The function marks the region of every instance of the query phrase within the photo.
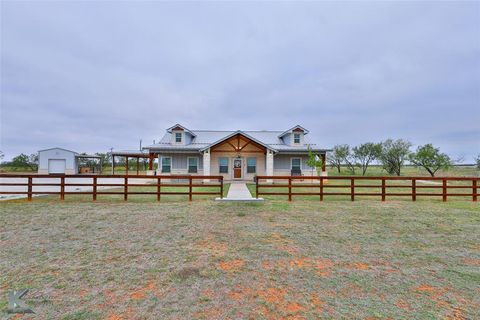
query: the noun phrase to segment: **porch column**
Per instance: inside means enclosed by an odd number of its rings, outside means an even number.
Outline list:
[[[326,168],[326,153],[322,153],[324,154],[321,154],[322,165],[322,169],[321,176],[327,176],[328,174]]]
[[[267,150],[266,157],[266,175],[269,176],[273,176],[273,158],[274,156],[272,151],[271,150]],[[274,181],[270,179],[267,179],[268,184]]]
[[[154,155],[153,153],[149,153],[148,162],[148,170],[146,172],[147,175],[154,175],[153,167]]]
[[[157,175],[160,175],[161,173],[161,156],[162,155],[158,154],[158,164],[157,171]]]
[[[203,175],[208,176],[210,176],[210,149],[208,149],[203,152]],[[210,179],[204,179],[204,182],[210,182]]]

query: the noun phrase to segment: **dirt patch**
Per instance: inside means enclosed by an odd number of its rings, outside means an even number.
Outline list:
[[[245,264],[243,260],[239,259],[234,259],[236,260],[225,261],[221,261],[218,265],[218,267],[222,270],[226,272],[236,272],[240,270],[244,265]]]
[[[328,276],[331,274],[334,263],[329,259],[318,258],[316,259],[306,258],[304,257],[302,258],[293,259],[289,261],[289,265],[291,268],[306,269],[310,268],[316,271],[317,275],[324,276]]]
[[[311,294],[310,297],[310,301],[313,308],[317,313],[322,313],[325,303],[321,300],[317,294]]]
[[[130,294],[130,298],[134,300],[138,300],[146,298],[147,295],[154,292],[155,291],[157,287],[155,283],[156,282],[150,281],[145,287],[137,289],[133,292]]]
[[[278,250],[287,252],[290,254],[295,255],[293,254],[298,254],[299,250],[298,247],[292,240],[288,239],[276,232],[272,232],[270,236],[270,239],[268,239],[268,242],[272,243]]]
[[[359,262],[355,263],[347,264],[347,266],[345,266],[349,269],[360,270],[367,270],[369,269],[369,265],[365,263],[362,263]]]
[[[228,249],[228,245],[226,242],[222,242],[216,241],[214,235],[210,235],[205,239],[197,242],[195,245],[198,249],[202,251],[206,251],[209,255],[211,255],[215,257],[223,257],[227,251]]]
[[[428,284],[423,284],[419,286],[414,288],[414,291],[418,293],[426,294],[432,301],[436,302],[437,306],[442,309],[446,311],[445,318],[448,319],[452,319],[456,320],[465,319],[469,319],[466,315],[466,310],[473,307],[462,297],[453,289],[445,287],[435,287]],[[452,303],[456,303],[458,305],[453,305]]]
[[[255,297],[256,295],[253,290],[249,287],[240,286],[236,286],[234,290],[228,292],[227,295],[231,300],[238,301],[242,301],[247,300],[252,301]]]
[[[284,289],[276,288],[268,288],[265,290],[260,290],[258,291],[258,295],[263,301],[271,303],[281,303],[285,302],[285,296],[288,292]]]
[[[196,277],[200,276],[200,269],[196,267],[185,267],[177,273],[177,275],[180,279],[185,280],[191,277]]]
[[[397,307],[403,310],[407,311],[411,311],[411,309],[410,304],[403,299],[398,299],[395,304]]]
[[[463,260],[463,262],[465,265],[472,266],[480,266],[480,259],[471,258],[467,258]]]
[[[117,314],[111,314],[110,316],[109,314],[108,320],[123,320],[125,319],[121,316]]]
[[[317,274],[321,276],[328,276],[331,274],[334,263],[329,259],[317,259],[316,262],[315,267],[317,271]]]
[[[288,313],[297,313],[306,309],[300,304],[298,303],[290,303],[288,304],[287,304],[286,308],[285,308]]]

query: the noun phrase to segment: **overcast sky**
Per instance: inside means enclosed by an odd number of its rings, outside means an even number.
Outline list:
[[[480,150],[480,2],[391,2],[225,3],[112,2],[25,2],[1,1],[1,149],[6,155],[5,160],[20,153],[33,153],[40,149],[58,146],[80,152],[106,152],[110,149],[135,149],[142,138],[145,145],[161,138],[168,126],[179,123],[191,129],[285,130],[298,123],[310,130],[310,137],[321,147],[329,148],[337,144],[355,144],[392,138],[405,138],[417,144],[433,143],[454,157],[464,155],[469,163]]]

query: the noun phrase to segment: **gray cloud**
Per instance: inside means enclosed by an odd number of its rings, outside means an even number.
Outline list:
[[[313,139],[326,148],[338,143],[354,144],[394,137],[408,138],[415,144],[432,142],[454,156],[464,154],[469,162],[480,149],[480,4],[476,2],[438,2],[290,3],[84,2],[5,2],[1,3],[1,149],[9,157],[22,152],[34,152],[45,147],[58,146],[90,152],[136,147],[140,138],[147,142],[161,137],[167,127],[178,122],[195,129],[286,129],[298,123],[310,129]]]

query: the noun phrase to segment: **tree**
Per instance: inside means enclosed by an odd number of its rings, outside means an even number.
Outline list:
[[[4,154],[1,150],[0,153],[0,160],[4,158]]]
[[[476,159],[476,165],[479,170],[480,168],[480,154],[479,154]]]
[[[38,168],[38,155],[36,154],[32,154],[29,156],[23,153],[19,155],[15,157],[14,157],[10,163],[11,166],[23,168],[29,168],[33,171],[36,171]]]
[[[382,151],[382,145],[379,143],[373,143],[369,142],[360,145],[352,149],[354,159],[356,160],[355,162],[362,170],[362,175],[365,175],[366,172],[370,163],[379,157]]]
[[[101,159],[100,159],[103,166],[110,165],[111,165],[111,161],[112,157],[111,158],[111,153],[95,153],[95,155],[101,157]]]
[[[394,140],[388,139],[382,143],[382,149],[380,154],[379,159],[382,164],[384,169],[390,174],[395,174],[400,176],[401,172],[401,168],[403,167],[405,160],[407,160],[410,153],[410,148],[412,144],[408,141],[401,139]]]
[[[422,167],[426,169],[433,178],[435,174],[439,169],[446,169],[450,168],[453,164],[453,162],[448,155],[444,153],[440,153],[439,148],[435,148],[432,144],[425,144],[427,145],[417,147],[417,150],[409,155],[409,159],[412,164],[417,167]]]
[[[356,173],[356,167],[359,166],[356,158],[349,150],[347,155],[344,160],[347,167],[350,171],[352,175],[355,175]]]
[[[315,168],[319,176],[323,165],[323,162],[321,158],[318,154],[316,154],[310,149],[309,148],[308,154],[308,158],[306,162],[306,164],[312,168],[312,173]]]
[[[338,145],[334,146],[333,150],[329,155],[327,158],[329,163],[332,167],[337,168],[339,174],[341,171],[341,165],[346,162],[346,158],[347,158],[350,152],[349,146],[345,144],[343,145]]]

